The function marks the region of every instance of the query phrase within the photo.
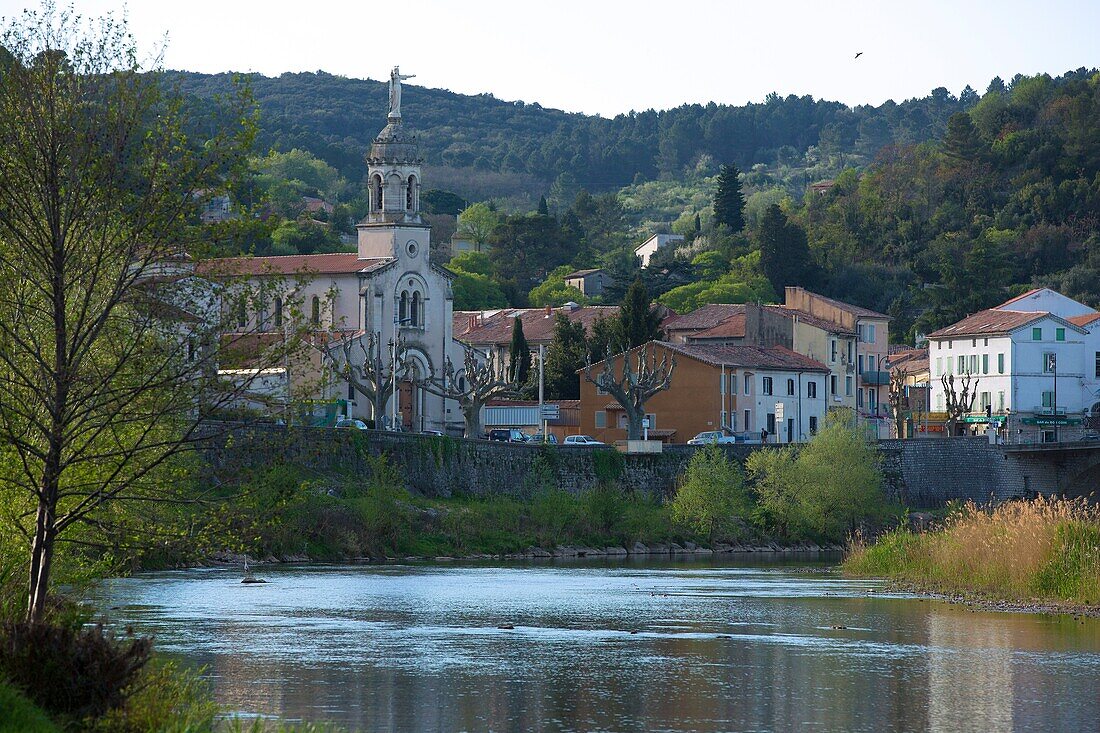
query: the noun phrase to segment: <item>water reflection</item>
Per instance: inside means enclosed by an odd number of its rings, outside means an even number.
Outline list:
[[[290,568],[267,571],[268,586],[241,586],[233,571],[213,570],[153,574],[106,583],[92,599],[102,607],[119,606],[116,620],[156,634],[160,648],[207,667],[220,703],[236,711],[311,720],[331,719],[355,729],[386,731],[527,730],[703,731],[804,729],[838,731],[932,730],[936,731],[1091,730],[1100,714],[1094,682],[1100,669],[1100,624],[1039,616],[977,613],[940,603],[880,594],[880,585],[792,567],[679,566],[381,567]]]

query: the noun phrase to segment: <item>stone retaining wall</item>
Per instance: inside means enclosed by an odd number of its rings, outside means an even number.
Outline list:
[[[564,446],[538,446],[380,432],[270,426],[243,426],[212,434],[204,448],[207,461],[215,472],[228,476],[239,470],[285,462],[324,472],[340,472],[366,478],[370,473],[369,456],[388,455],[399,468],[412,491],[432,496],[526,495],[540,476],[548,476],[556,486],[573,493],[582,493],[597,485],[600,456],[613,449]],[[982,438],[957,438],[938,440],[880,441],[888,496],[909,508],[935,508],[951,500],[972,500],[982,503],[1063,490],[1073,466],[1048,457],[1013,453]],[[696,448],[684,445],[666,446],[664,453],[623,456],[618,479],[624,490],[664,498],[674,493],[677,481]],[[770,450],[776,446],[721,446],[732,457],[742,463],[755,450]]]

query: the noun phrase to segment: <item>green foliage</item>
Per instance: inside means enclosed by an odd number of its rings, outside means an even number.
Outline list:
[[[512,336],[509,353],[510,375],[512,381],[522,384],[527,384],[532,360],[530,348],[523,331],[522,318],[514,318]]]
[[[488,203],[480,202],[470,205],[458,214],[458,224],[456,233],[458,237],[480,246],[489,243],[494,231],[500,223],[502,217]]]
[[[0,628],[0,677],[25,694],[38,706],[60,718],[76,721],[99,717],[124,705],[131,685],[137,680],[151,653],[151,640],[146,638],[119,640],[99,626],[80,627],[74,624],[6,621]]]
[[[736,165],[722,165],[717,184],[718,186],[713,205],[715,222],[725,226],[735,233],[740,232],[745,226],[744,211],[746,203],[741,189],[740,172]]]
[[[761,265],[764,273],[776,293],[781,292],[787,286],[796,286],[813,287],[817,281],[817,269],[809,249],[805,231],[796,223],[789,221],[778,205],[771,205],[765,213],[760,225],[757,237],[761,254]]]
[[[550,306],[559,307],[568,302],[574,302],[584,305],[591,301],[584,296],[578,288],[566,284],[564,277],[575,269],[570,265],[563,265],[553,270],[543,282],[533,288],[528,295],[528,300],[531,306],[536,307]]]
[[[465,252],[451,259],[448,268],[456,275],[452,285],[454,310],[482,310],[507,307],[508,302],[498,283],[487,274],[467,269],[465,267],[488,268],[487,258],[483,264],[484,253],[472,252]]]
[[[1088,600],[1100,598],[1100,524],[1086,521],[1069,521],[1060,523],[1056,526],[1049,558],[1039,569],[1031,583],[1031,589],[1037,597]]]
[[[570,399],[580,399],[580,378],[577,371],[584,367],[586,350],[585,330],[582,323],[570,321],[564,314],[557,312],[555,316],[554,335],[546,351],[546,361],[544,369],[544,380],[546,397],[553,400]]]
[[[648,291],[639,277],[628,289],[619,311],[620,331],[624,342],[618,351],[636,347],[661,337],[662,333],[660,326],[661,316],[654,308]]]
[[[593,469],[598,482],[602,484],[610,484],[618,481],[622,476],[625,470],[625,459],[620,451],[605,449],[592,450],[591,454]]]
[[[744,476],[739,466],[733,461],[716,445],[709,445],[694,453],[682,478],[671,506],[673,520],[692,529],[696,533],[713,541],[739,539],[742,525],[739,521],[750,517],[753,504],[744,482]]]
[[[493,231],[489,239],[494,251],[493,272],[499,282],[512,281],[525,293],[553,268],[569,263],[576,254],[578,243],[566,236],[555,217],[534,214],[506,216]]]
[[[758,518],[767,526],[773,527],[791,537],[841,541],[864,524],[881,521],[887,514],[888,506],[883,493],[880,458],[863,431],[846,411],[832,411],[827,414],[823,428],[802,448],[791,447],[778,450],[757,451],[749,457],[746,467],[762,511]]]
[[[422,192],[420,196],[421,207],[424,212],[430,214],[443,214],[456,217],[469,206],[468,202],[460,196],[452,192],[436,189],[427,189]]]
[[[627,501],[618,483],[611,481],[601,481],[587,492],[584,497],[585,504],[588,514],[595,528],[599,531],[605,533],[611,533],[625,516]]]
[[[347,247],[343,245],[338,236],[329,226],[309,219],[300,219],[282,222],[272,233],[272,255],[315,254],[346,251]]]
[[[52,722],[47,714],[28,700],[25,696],[10,686],[0,682],[0,733],[61,733],[61,729]]]

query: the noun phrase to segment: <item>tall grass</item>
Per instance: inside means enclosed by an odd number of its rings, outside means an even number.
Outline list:
[[[973,594],[1012,600],[1051,600],[1090,604],[1100,602],[1100,508],[1081,500],[1040,499],[1006,503],[988,510],[969,503],[948,516],[941,528],[920,535],[902,528],[886,534],[871,544],[855,540],[844,564],[845,572],[861,576],[885,576],[938,592]]]

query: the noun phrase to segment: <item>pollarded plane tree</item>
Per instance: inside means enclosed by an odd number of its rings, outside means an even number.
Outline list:
[[[607,358],[599,366],[587,357],[584,369],[584,378],[609,394],[621,405],[627,415],[629,440],[640,440],[643,436],[644,405],[651,397],[669,388],[677,360],[666,353],[659,359],[648,343],[637,348],[632,356],[630,352]],[[616,363],[621,365],[616,371]]]
[[[360,338],[349,338],[342,341],[338,353],[333,352],[334,371],[351,385],[352,389],[365,397],[371,406],[371,414],[376,427],[382,427],[385,420],[385,405],[394,393],[397,383],[404,378],[406,371],[404,367],[407,348],[404,338],[399,336],[395,350],[392,340],[389,344],[383,344],[378,332],[371,332]]]
[[[463,415],[466,438],[480,438],[483,433],[481,418],[482,409],[490,400],[516,396],[523,386],[510,377],[504,364],[492,351],[486,356],[481,355],[472,348],[465,346],[462,372],[456,370],[451,360],[447,358],[441,373],[436,373],[434,368],[428,376],[417,381],[417,386],[431,393],[457,402]]]
[[[895,437],[904,438],[904,420],[905,410],[909,407],[906,392],[907,381],[910,375],[909,370],[903,367],[897,367],[890,372],[888,397],[890,413],[895,423]]]
[[[972,383],[970,373],[963,373],[958,381],[958,390],[956,386],[955,374],[945,374],[941,376],[941,384],[944,390],[945,398],[946,426],[949,436],[954,436],[956,426],[961,417],[972,412],[977,395],[977,388],[980,380],[974,379]]]

